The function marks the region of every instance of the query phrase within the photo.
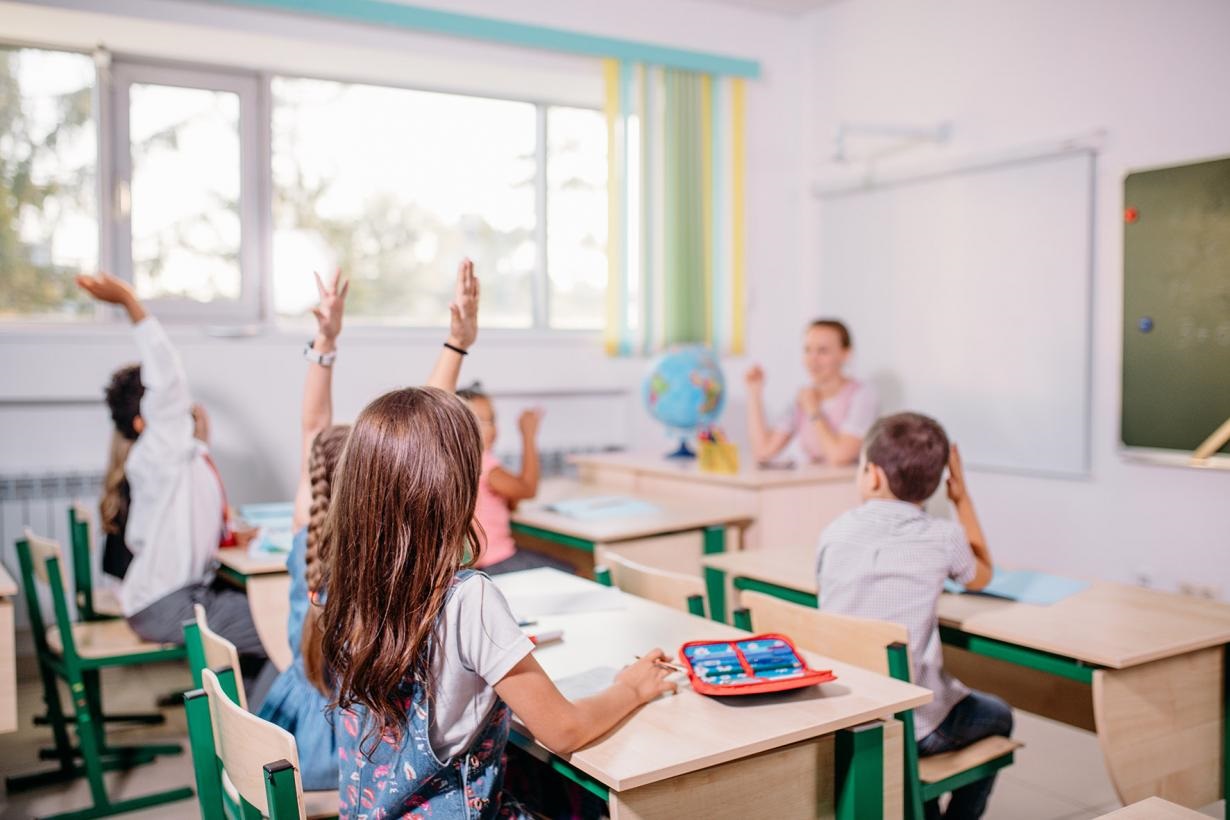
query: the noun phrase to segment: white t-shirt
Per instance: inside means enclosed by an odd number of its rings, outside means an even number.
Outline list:
[[[124,468],[132,494],[124,540],[134,557],[121,585],[120,598],[124,615],[131,616],[178,589],[204,580],[218,549],[223,523],[223,493],[217,474],[208,462],[208,446],[195,439],[189,390],[180,358],[157,320],[149,316],[134,327],[134,336],[140,355],[143,394],[139,408],[145,427],[130,450]]]
[[[534,649],[533,644],[518,625],[502,593],[487,576],[476,573],[459,582],[447,600],[437,635],[438,647],[432,658],[435,697],[429,739],[437,757],[443,761],[467,749],[498,699],[493,687],[519,662]]]

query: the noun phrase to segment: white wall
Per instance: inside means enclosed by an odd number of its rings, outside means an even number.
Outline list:
[[[928,3],[846,0],[811,14],[813,126],[809,142],[813,177],[828,175],[834,130],[840,121],[928,126],[950,119],[954,137],[948,148],[910,153],[900,163],[998,152],[1106,127],[1108,134],[1099,160],[1096,202],[1093,355],[1093,472],[1088,481],[1052,480],[997,474],[972,476],[971,486],[997,557],[1005,561],[1078,574],[1132,580],[1142,571],[1167,589],[1189,580],[1230,594],[1230,537],[1223,508],[1230,497],[1230,473],[1127,464],[1117,453],[1122,293],[1122,180],[1131,169],[1177,163],[1230,153],[1230,106],[1226,106],[1225,78],[1230,75],[1230,5],[1222,0],[996,0],[934,0]],[[822,310],[823,298],[816,285],[817,247],[808,252],[807,305]],[[813,202],[804,232],[815,236],[820,212]],[[935,306],[936,321],[944,321],[942,306]],[[1045,316],[1034,332],[1046,333]]]
[[[794,334],[779,333],[783,315],[793,328],[802,243],[799,216],[805,185],[803,89],[808,81],[805,33],[788,19],[709,3],[636,0],[618,3],[529,0],[468,0],[434,4],[450,9],[761,60],[764,78],[750,84],[748,98],[748,268],[751,281],[750,348],[757,358],[774,359],[795,348]],[[294,69],[304,58],[319,65],[315,73],[330,74],[328,59],[335,59],[342,77],[357,56],[390,81],[431,67],[431,60],[480,61],[532,73],[535,97],[543,93],[553,71],[562,97],[587,93],[566,70],[578,60],[444,39],[431,39],[330,23],[289,22],[287,17],[160,0],[117,0],[107,29],[126,51],[166,56],[167,50],[195,59],[239,63],[245,53],[273,68]],[[92,405],[112,368],[133,358],[133,348],[123,327],[46,331],[0,328],[0,472],[41,471],[51,468],[102,468],[108,424],[102,404]],[[205,335],[198,327],[185,327],[172,332],[183,353],[196,396],[212,410],[217,457],[234,501],[288,498],[297,470],[297,417],[303,367],[300,351],[308,331],[275,331],[259,338],[218,340]],[[544,446],[611,442],[664,448],[662,435],[641,411],[638,393],[644,360],[608,360],[595,337],[581,340],[487,332],[466,364],[462,379],[479,378],[493,391],[526,394],[500,403],[506,423],[520,404],[542,402],[552,414],[543,431]],[[361,332],[348,327],[338,363],[337,417],[347,419],[382,389],[422,380],[439,348],[438,333]],[[100,7],[82,0],[51,0],[30,4],[0,3],[0,37],[92,47],[102,36],[104,17],[84,19],[74,8]],[[598,396],[560,397],[561,393],[598,391]],[[483,79],[465,78],[470,91]],[[741,413],[735,408],[730,424],[737,426]]]

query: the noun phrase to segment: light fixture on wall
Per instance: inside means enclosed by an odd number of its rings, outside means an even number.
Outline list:
[[[832,161],[836,163],[865,162],[870,164],[882,159],[905,152],[922,145],[942,145],[950,140],[952,132],[952,122],[944,122],[928,127],[878,123],[859,123],[841,122],[836,131]],[[873,141],[879,145],[876,149],[852,155],[850,151],[850,142],[860,140]]]

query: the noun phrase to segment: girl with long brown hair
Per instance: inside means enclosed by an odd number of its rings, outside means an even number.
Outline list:
[[[291,581],[288,633],[294,663],[275,680],[260,710],[260,716],[289,730],[297,739],[303,787],[310,790],[330,790],[337,787],[338,767],[334,731],[326,713],[331,695],[321,654],[321,637],[317,622],[320,608],[308,603],[323,595],[321,550],[323,529],[332,496],[336,467],[351,426],[333,424],[332,375],[349,282],[343,282],[339,271],[327,286],[317,275],[320,302],[313,312],[317,322],[317,334],[304,353],[309,362],[301,414],[302,458],[293,516],[295,535],[287,566]],[[459,265],[455,298],[451,308],[450,334],[427,383],[452,392],[455,387],[462,359],[476,338],[479,283],[469,259]]]
[[[335,475],[335,491],[324,528],[326,598],[321,621],[324,659],[335,686],[341,816],[400,817],[415,812],[444,817],[498,817],[520,812],[502,793],[503,755],[508,737],[510,707],[538,740],[558,753],[571,752],[607,732],[637,707],[674,688],[659,663],[666,655],[655,649],[617,675],[615,683],[599,695],[571,702],[561,694],[531,654],[533,644],[521,630],[501,592],[488,577],[470,569],[480,544],[474,517],[483,448],[477,418],[457,396],[432,388],[406,388],[385,394],[368,405],[355,420]]]

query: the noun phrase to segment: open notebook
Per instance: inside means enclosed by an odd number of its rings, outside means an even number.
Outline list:
[[[991,583],[987,587],[972,594],[979,594],[1003,598],[1023,603],[1038,605],[1051,605],[1084,590],[1089,586],[1089,582],[1028,570],[1005,570],[996,568]],[[948,580],[945,584],[945,591],[953,593],[965,593],[964,587]]]
[[[547,510],[578,520],[600,520],[632,517],[657,513],[658,509],[655,505],[639,499],[620,496],[594,496],[564,500],[547,505]]]

